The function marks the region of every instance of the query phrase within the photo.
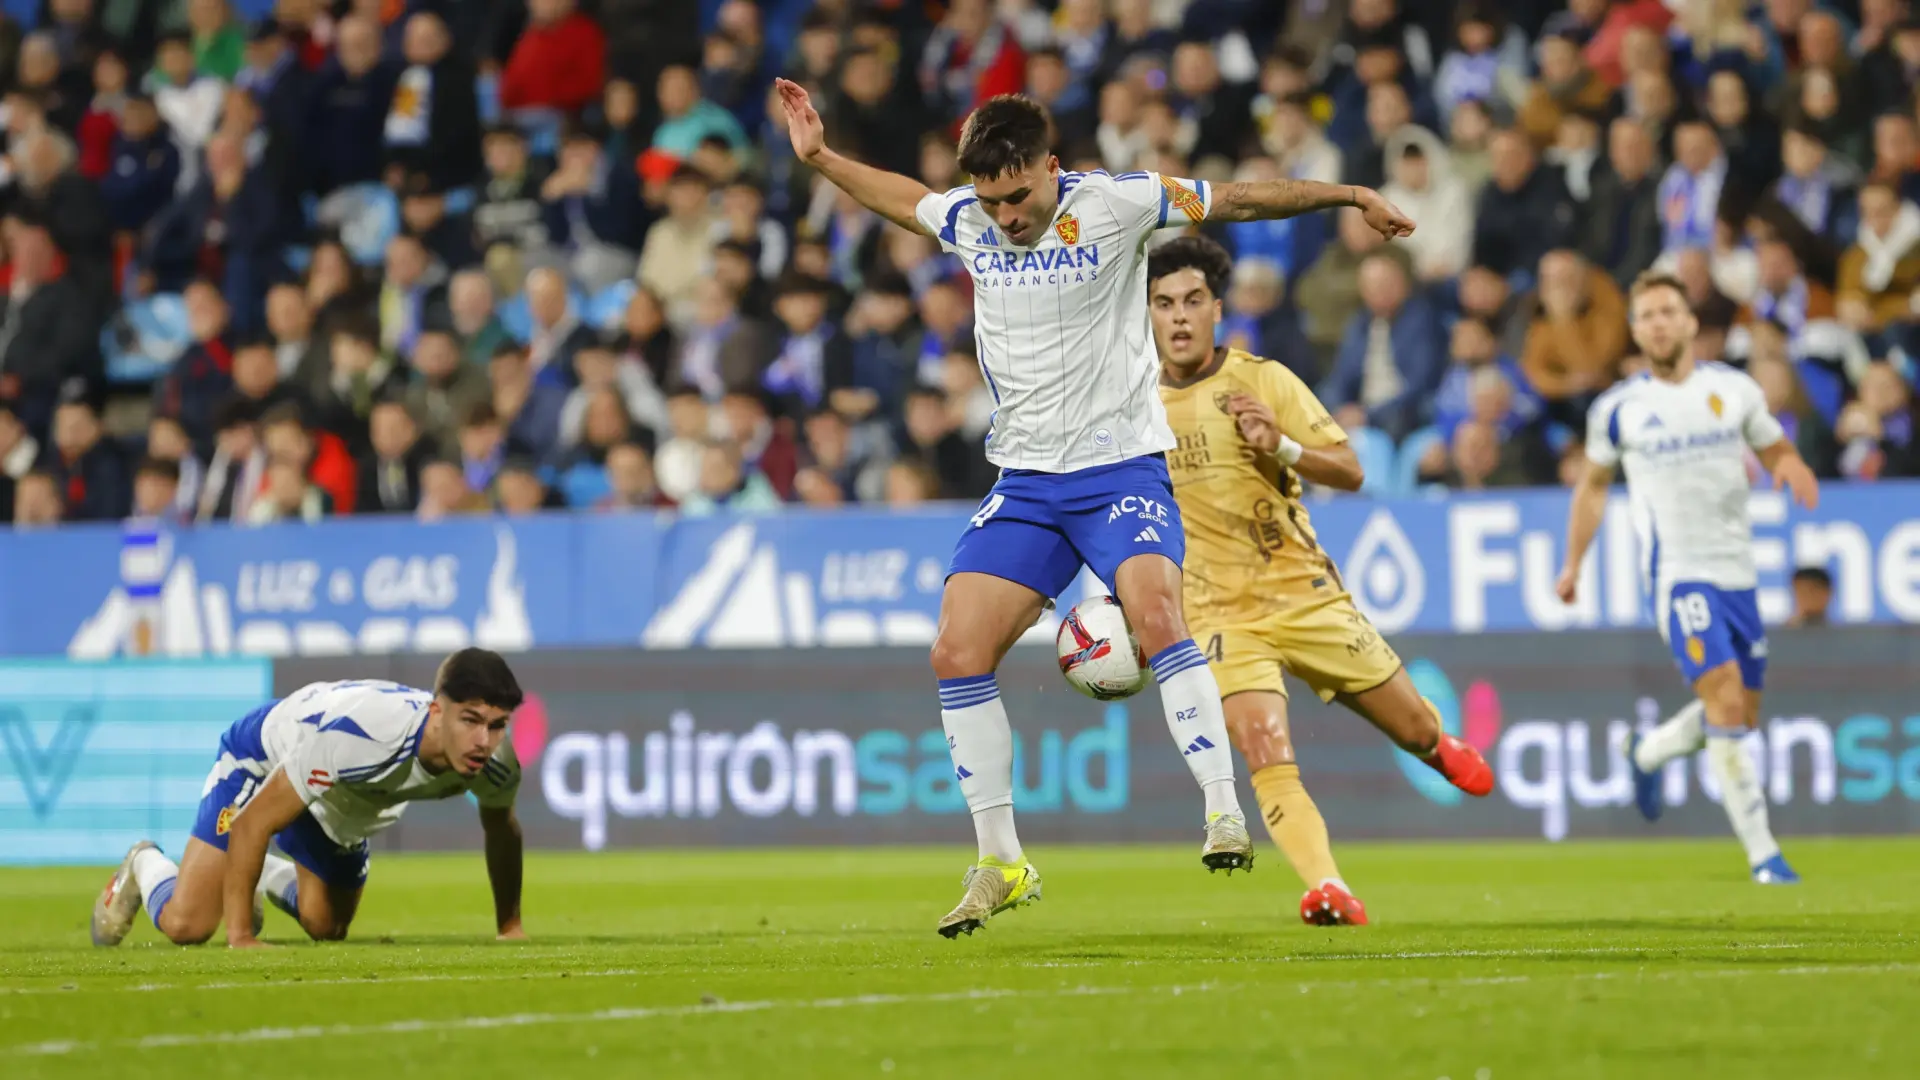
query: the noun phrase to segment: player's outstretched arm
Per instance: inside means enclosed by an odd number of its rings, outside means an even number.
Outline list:
[[[275,770],[257,793],[233,819],[228,836],[227,860],[223,890],[223,911],[229,947],[237,948],[261,947],[253,931],[253,900],[271,838],[291,824],[307,807],[289,780],[284,769]]]
[[[1582,479],[1574,490],[1567,529],[1567,552],[1566,561],[1555,589],[1563,603],[1572,604],[1576,599],[1580,567],[1604,516],[1609,489],[1613,481],[1614,469],[1610,466],[1590,462]]]
[[[865,165],[837,153],[825,145],[823,123],[804,88],[786,79],[777,79],[776,83],[793,148],[797,156],[863,205],[898,225],[918,233],[927,234],[927,230],[916,218],[915,210],[921,200],[932,192],[915,179]]]
[[[1215,185],[1208,220],[1239,221],[1286,218],[1316,211],[1352,206],[1360,209],[1368,225],[1390,240],[1411,235],[1415,228],[1413,220],[1371,188],[1303,180],[1280,179],[1268,181],[1234,182]]]
[[[1755,453],[1757,457],[1773,478],[1775,489],[1787,488],[1796,503],[1807,509],[1817,509],[1819,500],[1819,487],[1817,479],[1790,440],[1782,438]]]
[[[504,940],[517,940],[526,937],[521,922],[520,906],[523,877],[523,839],[521,827],[511,806],[499,808],[481,807],[480,814],[484,835],[485,860],[495,906],[498,937]]]

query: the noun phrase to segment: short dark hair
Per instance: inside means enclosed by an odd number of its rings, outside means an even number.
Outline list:
[[[1154,281],[1181,270],[1196,269],[1204,276],[1209,290],[1215,298],[1223,298],[1232,272],[1232,257],[1218,242],[1203,236],[1182,236],[1162,245],[1150,254],[1148,264],[1149,289]]]
[[[1049,151],[1049,118],[1044,108],[1031,98],[1018,94],[1006,94],[992,97],[973,111],[965,122],[958,145],[958,164],[965,173],[978,178],[993,178],[1023,169],[1046,157]]]
[[[511,713],[522,704],[525,695],[506,662],[499,654],[489,650],[470,647],[454,652],[444,660],[437,671],[434,688],[436,695],[457,703],[479,702]]]
[[[490,401],[480,401],[473,404],[461,421],[461,427],[470,428],[498,425],[500,421],[498,414]]]
[[[180,480],[180,462],[149,456],[141,459],[135,475],[153,475],[175,483]]]
[[[1831,575],[1824,567],[1808,565],[1800,567],[1793,572],[1791,580],[1795,583],[1808,582],[1821,586],[1830,590],[1833,586],[1833,580]]]
[[[287,425],[298,426],[304,434],[308,429],[307,421],[298,402],[287,401],[268,409],[260,420],[260,425],[263,429]]]

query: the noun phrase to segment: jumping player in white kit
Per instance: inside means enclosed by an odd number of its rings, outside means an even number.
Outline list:
[[[1204,864],[1216,870],[1248,866],[1253,848],[1233,784],[1233,762],[1217,686],[1183,619],[1180,567],[1185,542],[1164,453],[1177,446],[1158,394],[1158,363],[1147,306],[1146,245],[1153,231],[1211,220],[1245,221],[1357,205],[1369,225],[1390,239],[1410,234],[1414,224],[1375,192],[1364,188],[1288,180],[1219,185],[1150,173],[1063,172],[1048,146],[1049,117],[1034,101],[1016,94],[992,98],[967,117],[958,148],[959,165],[974,183],[939,194],[908,177],[873,169],[825,148],[822,122],[801,86],[779,79],[777,88],[796,155],[868,208],[904,228],[935,237],[964,263],[974,283],[974,335],[980,364],[997,406],[985,450],[1002,475],[958,542],[948,573],[932,657],[956,779],[974,819],[980,858],[965,875],[963,900],[936,927],[946,937],[972,932],[993,914],[1041,897],[1041,878],[1024,856],[1012,818],[1011,732],[993,674],[1006,651],[1085,565],[1115,590],[1160,683],[1167,725],[1205,796]]]
[[[96,946],[119,945],[144,904],[158,930],[178,945],[204,943],[224,920],[230,947],[256,947],[263,903],[271,903],[296,919],[315,940],[342,940],[354,917],[369,870],[368,837],[398,821],[407,802],[473,794],[479,809],[499,937],[521,938],[522,840],[513,808],[521,769],[506,738],[508,721],[524,696],[506,662],[494,652],[468,647],[441,663],[433,692],[378,680],[313,683],[240,719],[223,735],[190,838],[177,865],[149,840],[135,844],[94,905],[91,935]],[[269,841],[277,843],[285,857],[268,854]]]
[[[1563,602],[1576,597],[1581,563],[1601,521],[1616,466],[1623,466],[1656,621],[1697,700],[1628,747],[1638,809],[1650,822],[1662,814],[1660,769],[1669,761],[1707,746],[1709,766],[1721,789],[1721,800],[1756,883],[1789,884],[1798,882],[1770,831],[1765,794],[1741,738],[1758,724],[1767,653],[1756,597],[1746,453],[1749,449],[1804,508],[1818,505],[1817,481],[1765,404],[1761,389],[1749,376],[1722,363],[1696,361],[1691,353],[1698,326],[1678,279],[1649,272],[1634,282],[1630,295],[1631,334],[1653,368],[1604,392],[1590,409],[1586,446],[1589,468],[1572,501],[1567,560],[1557,588]]]

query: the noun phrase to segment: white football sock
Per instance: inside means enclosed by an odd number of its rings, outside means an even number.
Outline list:
[[[290,860],[277,855],[267,854],[255,893],[277,908],[292,917],[298,919],[297,883],[298,877],[296,865]]]
[[[1709,766],[1721,789],[1721,802],[1735,834],[1745,849],[1749,866],[1757,866],[1781,852],[1770,830],[1766,797],[1760,786],[1744,742],[1745,730],[1709,727],[1707,751]]]
[[[942,724],[946,734],[957,782],[973,817],[981,857],[1017,865],[1025,860],[1014,826],[1012,804],[1012,734],[994,674],[939,680]]]
[[[178,865],[157,848],[146,848],[139,852],[133,860],[133,874],[140,887],[143,905],[158,928],[161,912],[172,897],[178,875]]]
[[[1163,649],[1149,661],[1160,688],[1167,725],[1203,792],[1207,817],[1222,813],[1243,815],[1234,784],[1234,762],[1217,684],[1202,653],[1190,638]]]
[[[1705,742],[1704,719],[1704,704],[1696,698],[1672,716],[1642,736],[1636,749],[1635,762],[1642,772],[1655,772],[1672,759],[1699,751]]]

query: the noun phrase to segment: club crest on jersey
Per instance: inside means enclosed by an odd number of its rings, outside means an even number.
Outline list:
[[[232,822],[237,814],[237,809],[231,805],[221,809],[218,813],[215,824],[215,831],[217,835],[228,835]]]
[[[1167,198],[1172,208],[1183,213],[1195,224],[1204,220],[1205,212],[1203,201],[1198,193],[1186,187],[1173,178],[1162,175],[1161,180]]]
[[[1054,230],[1063,243],[1070,245],[1075,245],[1079,242],[1080,233],[1079,224],[1076,217],[1069,213],[1064,215],[1054,224]]]
[[[1223,413],[1227,412],[1233,396],[1230,390],[1215,390],[1212,395],[1212,400],[1216,407]]]
[[[1690,661],[1695,665],[1703,664],[1705,657],[1704,643],[1698,636],[1689,636],[1686,641],[1685,648]]]
[[[1707,401],[1708,406],[1716,418],[1720,418],[1723,415],[1724,405],[1722,398],[1716,393],[1709,393]]]

